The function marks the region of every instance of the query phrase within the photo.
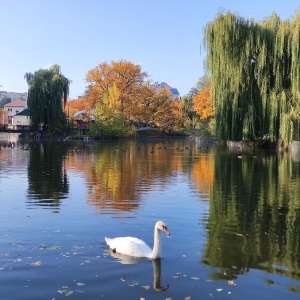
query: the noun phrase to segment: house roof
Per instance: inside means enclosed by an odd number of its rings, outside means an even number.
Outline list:
[[[172,93],[173,97],[179,97],[180,95],[179,90],[178,92],[177,88],[173,88],[166,83],[164,82],[158,83],[157,81],[155,84],[155,90],[162,89],[164,89],[170,91]]]
[[[24,110],[15,115],[16,116],[30,116],[30,112],[29,109],[24,109]]]
[[[180,95],[177,89],[178,88],[171,88],[171,92],[175,95]]]
[[[79,111],[74,114],[74,117],[75,121],[85,121],[83,122],[94,121],[95,119],[95,110],[81,110],[83,111]]]
[[[6,104],[5,103],[4,107],[26,107],[27,105],[27,101],[21,100],[22,99],[18,99],[14,101]]]

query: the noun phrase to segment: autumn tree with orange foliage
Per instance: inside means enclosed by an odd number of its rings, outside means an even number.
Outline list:
[[[75,100],[70,100],[66,103],[65,110],[66,114],[70,120],[72,119],[75,113],[86,109],[87,107],[86,103],[84,100],[80,99],[73,99]]]
[[[215,127],[214,108],[212,99],[211,94],[211,77],[206,74],[200,78],[193,88],[191,88],[188,94],[182,97],[181,101],[183,108],[184,122],[184,126],[189,129],[193,131],[197,134],[203,136],[213,136],[215,133]]]
[[[96,108],[97,104],[102,104],[105,96],[114,85],[117,87],[120,93],[119,97],[121,114],[126,115],[130,114],[131,106],[133,99],[137,97],[139,88],[143,83],[145,78],[147,77],[147,73],[141,71],[141,66],[137,65],[125,60],[118,61],[113,61],[109,64],[106,62],[101,63],[93,69],[89,70],[86,77],[86,82],[88,83],[87,92],[84,97],[90,108]]]
[[[211,94],[211,87],[206,87],[200,91],[197,95],[193,97],[194,108],[197,114],[199,115],[201,119],[208,119],[214,116],[213,104]]]
[[[214,109],[211,94],[211,88],[209,87],[205,87],[204,89],[200,91],[197,95],[193,97],[194,108],[196,112],[200,117],[201,119],[205,120],[210,118],[214,116]]]
[[[84,99],[89,108],[97,108],[100,113],[102,124],[105,119],[105,115],[108,113],[110,121],[116,120],[111,114],[120,115],[125,119],[127,124],[136,124],[134,125],[157,127],[165,131],[172,130],[177,130],[182,125],[182,108],[179,99],[174,99],[169,91],[165,90],[161,90],[157,91],[149,81],[144,81],[148,74],[141,71],[141,66],[124,60],[117,62],[113,61],[109,64],[105,62],[100,64],[95,68],[91,70],[87,73],[86,80],[88,84],[87,91]],[[121,118],[117,117],[118,121]]]
[[[163,89],[155,90],[154,86],[151,85],[150,82],[146,82],[141,88],[139,97],[135,99],[135,103],[133,103],[131,114],[137,124],[144,125],[142,126],[156,127],[164,131],[172,130],[176,130],[182,127],[183,119],[182,110],[182,106],[179,99],[173,98],[171,92],[167,90]]]

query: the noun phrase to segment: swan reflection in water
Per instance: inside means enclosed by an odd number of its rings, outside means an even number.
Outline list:
[[[161,258],[156,258],[158,259],[152,259],[153,275],[153,288],[157,291],[162,292],[160,291],[165,291],[169,288],[168,284],[167,287],[162,287],[161,284]],[[141,262],[146,260],[146,258],[133,257],[126,255],[120,254],[110,250],[108,250],[111,256],[116,259],[116,260],[122,264],[137,264]]]
[[[157,258],[152,260],[153,272],[154,277],[153,282],[153,288],[157,291],[166,291],[169,287],[169,285],[166,286],[168,287],[163,287],[160,285],[161,277],[161,258]]]

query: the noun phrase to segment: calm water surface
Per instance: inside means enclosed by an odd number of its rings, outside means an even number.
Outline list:
[[[67,299],[275,299],[300,299],[300,164],[298,158],[269,152],[259,152],[251,148],[242,153],[239,149],[230,150],[219,146],[208,146],[197,140],[127,140],[96,142],[24,142],[16,139],[14,148],[3,147],[10,140],[2,136],[0,155],[0,300]],[[163,259],[156,261],[145,259],[134,260],[127,256],[114,255],[108,251],[103,237],[132,236],[141,238],[152,247],[154,223],[158,220],[165,220],[172,238],[163,237]]]

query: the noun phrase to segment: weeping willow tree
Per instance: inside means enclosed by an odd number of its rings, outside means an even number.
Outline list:
[[[43,125],[43,129],[46,130],[51,129],[51,127],[57,126],[57,124],[66,120],[65,114],[62,107],[66,104],[69,91],[70,80],[68,79],[62,74],[58,65],[54,65],[49,69],[41,69],[33,73],[26,73],[24,76],[29,86],[28,95],[28,105],[30,112],[31,121],[32,125]]]
[[[287,141],[300,139],[300,117],[299,113],[300,93],[300,11],[298,11],[292,19],[282,21],[276,13],[260,22],[256,22],[252,19],[245,19],[230,12],[218,14],[214,21],[207,24],[204,30],[204,43],[207,50],[206,67],[212,78],[212,95],[215,107],[216,133],[219,139],[230,140],[254,140],[265,138],[271,141],[281,140]]]

